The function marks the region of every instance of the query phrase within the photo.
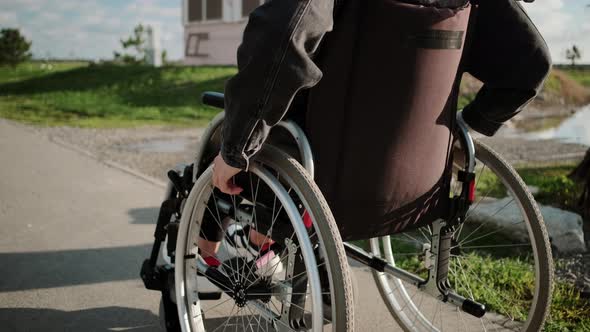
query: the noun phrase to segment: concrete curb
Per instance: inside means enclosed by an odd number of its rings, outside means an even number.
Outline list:
[[[50,141],[67,149],[74,151],[97,161],[109,167],[114,168],[133,176],[152,184],[165,189],[167,187],[167,183],[134,170],[128,167],[111,160],[100,159],[98,156],[80,147],[51,136],[50,135],[46,135],[36,130],[30,126],[11,120],[0,118],[0,121],[33,134],[45,137]]]

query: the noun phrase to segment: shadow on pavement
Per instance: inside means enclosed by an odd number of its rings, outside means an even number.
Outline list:
[[[36,289],[117,281],[139,279],[139,273],[142,261],[150,255],[151,244],[131,246],[57,251],[12,253],[0,253],[0,274],[2,278],[0,282],[0,292]]]
[[[73,311],[65,311],[49,309],[23,308],[0,308],[0,324],[2,331],[23,332],[44,331],[42,332],[83,331],[91,332],[98,331],[118,331],[141,332],[161,332],[158,316],[147,310],[113,306],[107,307]]]
[[[254,315],[252,310],[249,310],[249,313],[243,313],[239,315],[234,315],[225,317],[211,318],[206,318],[204,321],[205,329],[208,331],[222,330],[233,331],[235,330],[240,331],[264,332],[273,330],[287,330],[285,331],[294,330],[281,321],[276,322],[276,328],[273,328],[272,324],[259,315]],[[305,314],[305,322],[311,322],[312,318],[310,314]]]
[[[156,224],[160,208],[161,207],[148,207],[144,208],[137,208],[131,209],[127,212],[132,219],[130,223],[133,224]]]

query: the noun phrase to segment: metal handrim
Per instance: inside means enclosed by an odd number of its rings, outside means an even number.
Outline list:
[[[182,263],[178,262],[180,255],[177,255],[176,274],[176,280],[183,280],[176,285],[178,303],[184,304],[179,306],[179,312],[184,330],[189,330],[184,327],[190,327],[190,331],[200,331],[204,330],[201,302],[198,298],[196,272],[190,260],[184,260]],[[199,233],[198,224],[195,219],[203,215],[207,204],[194,204],[197,202],[208,201],[208,198],[213,192],[210,180],[211,176],[211,169],[209,168],[200,176],[189,197],[182,218],[179,234],[183,234],[183,226],[189,237],[178,237],[177,252],[182,252],[186,255],[196,255],[197,250],[196,246],[192,244]],[[315,257],[313,253],[312,245],[307,236],[307,232],[301,221],[293,225],[306,266],[310,292],[309,297],[313,310],[310,311],[314,331],[321,331],[323,318],[321,299],[322,292]],[[291,219],[301,218],[298,211],[288,193],[282,186],[281,182],[267,170],[256,165],[252,165],[250,171],[273,189],[278,199]],[[257,309],[262,316],[269,314],[263,310],[269,306],[257,304],[246,306],[253,314]],[[252,322],[252,317],[249,322],[243,321],[249,325]],[[275,324],[284,324],[284,322],[276,322]],[[259,319],[258,323],[263,323]]]

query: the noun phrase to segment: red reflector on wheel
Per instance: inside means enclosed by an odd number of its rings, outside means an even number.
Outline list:
[[[306,228],[310,228],[312,225],[312,220],[308,212],[306,211],[304,211],[303,218],[303,222]]]
[[[469,186],[469,194],[468,198],[471,203],[474,202],[475,198],[475,180],[471,180]]]

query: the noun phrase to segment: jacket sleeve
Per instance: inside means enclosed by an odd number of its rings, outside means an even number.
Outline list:
[[[223,125],[221,154],[227,164],[231,166],[248,170],[249,160],[262,146],[269,133],[270,129],[282,119],[296,94],[299,90],[312,87],[321,79],[322,73],[312,60],[325,33],[332,29],[333,19],[333,0],[281,0],[268,2],[251,12],[237,55],[238,65],[238,73],[228,81],[225,87],[225,119]]]
[[[474,100],[464,108],[463,116],[466,123],[475,130],[485,135],[490,136],[494,135],[503,123],[515,116],[535,97],[540,90],[551,68],[551,60],[546,43],[520,4],[512,0],[494,0],[492,1],[478,1],[476,20],[470,35],[471,45],[468,50],[466,71],[484,83]]]

